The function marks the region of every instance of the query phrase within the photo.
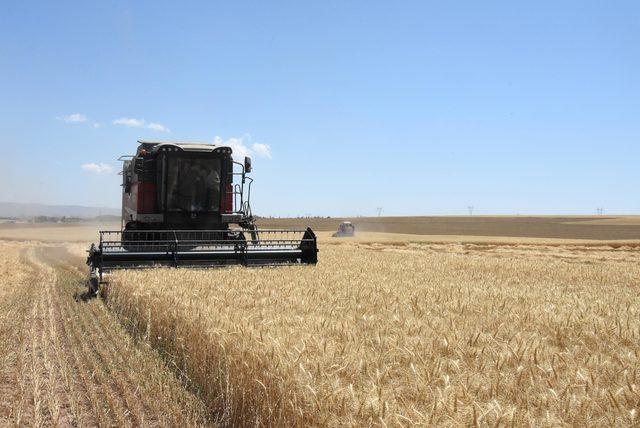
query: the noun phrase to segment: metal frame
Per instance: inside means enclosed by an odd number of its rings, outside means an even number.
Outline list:
[[[241,182],[233,184],[233,193],[234,213],[242,214],[247,219],[252,219],[252,214],[250,204],[251,190],[251,186],[253,182],[252,178],[246,175],[244,164],[236,161],[232,159],[232,163],[241,166],[241,172],[232,172],[233,177],[237,175],[242,177]],[[246,200],[245,199],[245,182],[248,180]],[[238,195],[240,200],[238,205]]]
[[[219,267],[239,264],[246,266],[266,266],[294,264],[317,264],[317,237],[311,229],[288,230],[269,229],[253,231],[247,230],[179,230],[100,231],[100,240],[98,246],[91,245],[87,262],[91,269],[91,275],[97,282],[103,282],[103,274],[112,270],[149,268],[161,266],[172,267]],[[244,238],[244,232],[255,233],[257,237]]]

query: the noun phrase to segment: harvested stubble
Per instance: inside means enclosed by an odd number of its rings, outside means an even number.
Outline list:
[[[224,425],[306,425],[517,424],[552,425],[637,424],[639,407],[640,271],[637,251],[596,251],[588,248],[567,250],[538,248],[534,251],[477,250],[453,246],[374,246],[337,245],[324,248],[318,267],[255,269],[130,271],[117,274],[111,285],[108,303],[134,334],[149,341],[191,382]]]
[[[11,242],[0,242],[0,370],[0,426],[200,426],[210,422],[206,417],[206,410],[201,401],[186,391],[153,350],[136,344],[99,300],[75,302],[73,293],[84,288],[83,276],[69,262],[70,256],[63,248]]]

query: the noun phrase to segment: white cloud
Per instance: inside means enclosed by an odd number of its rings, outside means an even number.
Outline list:
[[[252,146],[252,150],[257,156],[266,158],[271,159],[271,149],[269,145],[260,143],[254,143]]]
[[[99,174],[105,174],[113,172],[113,168],[111,165],[103,163],[86,163],[81,165],[81,169],[86,172],[90,173]]]
[[[84,122],[88,121],[86,115],[79,113],[75,113],[66,116],[60,117],[58,117],[58,119],[68,123],[78,123]]]
[[[142,119],[129,118],[123,117],[124,118],[114,119],[113,124],[117,125],[121,125],[131,127],[142,127],[145,125],[145,121]]]
[[[271,159],[271,150],[270,145],[258,143],[253,143],[250,148],[248,145],[250,141],[244,141],[246,140],[250,140],[250,136],[240,137],[236,137],[225,140],[218,136],[214,138],[213,144],[227,146],[232,148],[234,161],[243,162],[245,156],[254,156]]]
[[[162,124],[156,122],[152,122],[148,123],[143,119],[130,118],[122,117],[124,118],[114,119],[113,124],[117,125],[121,125],[129,127],[147,128],[157,132],[164,132],[169,133],[170,129]]]
[[[243,142],[242,138],[231,138],[225,141],[220,137],[216,136],[214,140],[214,144],[219,145],[228,146],[232,148],[233,154],[233,158],[237,161],[243,161],[245,156],[250,156],[250,150]]]
[[[103,125],[102,124],[95,122],[94,124],[93,122],[93,127],[95,128],[99,128]]]
[[[147,126],[147,128],[158,132],[165,132],[167,133],[171,131],[166,127],[163,125],[159,123],[149,123]]]

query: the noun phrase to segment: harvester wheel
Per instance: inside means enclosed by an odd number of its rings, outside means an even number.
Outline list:
[[[97,277],[93,275],[92,275],[89,280],[89,293],[94,296],[96,295],[99,289],[99,281]]]

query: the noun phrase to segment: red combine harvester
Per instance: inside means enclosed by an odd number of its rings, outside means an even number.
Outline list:
[[[249,266],[317,263],[317,243],[315,233],[309,228],[302,230],[259,230],[255,225],[250,206],[250,194],[252,179],[246,175],[251,171],[251,159],[245,156],[244,163],[234,162],[231,147],[203,143],[140,141],[135,155],[121,157],[123,182],[121,231],[101,231],[98,245],[91,245],[87,262],[90,268],[89,292],[96,293],[105,273],[117,269],[148,268],[161,266],[184,267],[208,267],[238,264]]]

